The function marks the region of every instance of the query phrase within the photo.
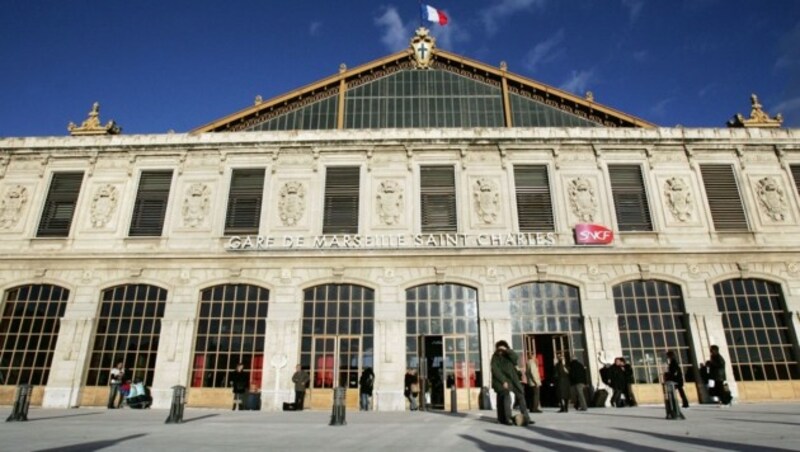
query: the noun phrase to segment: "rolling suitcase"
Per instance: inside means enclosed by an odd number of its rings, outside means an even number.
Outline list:
[[[664,395],[666,414],[666,419],[673,420],[681,420],[685,418],[681,411],[680,406],[675,395],[675,391],[676,387],[674,382],[668,381],[663,385],[664,391]]]

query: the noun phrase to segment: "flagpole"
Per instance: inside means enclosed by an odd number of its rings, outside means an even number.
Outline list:
[[[419,24],[420,28],[424,26],[423,21],[424,20],[422,14],[422,0],[418,0],[418,8],[419,20]]]

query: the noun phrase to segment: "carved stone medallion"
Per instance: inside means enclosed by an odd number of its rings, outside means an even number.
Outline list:
[[[184,226],[191,228],[196,228],[203,225],[208,214],[210,203],[210,189],[206,184],[200,183],[194,183],[187,188],[182,210],[184,223]]]
[[[682,222],[690,221],[694,208],[694,200],[688,186],[683,178],[673,177],[665,181],[665,191],[667,203],[670,211],[675,218]]]
[[[771,218],[776,221],[784,221],[787,213],[788,208],[786,198],[783,190],[774,177],[764,177],[758,181],[757,192],[762,210]]]
[[[570,203],[573,213],[577,216],[580,221],[587,222],[593,222],[595,218],[597,207],[597,202],[594,190],[590,181],[581,177],[570,180],[568,188]]]
[[[0,228],[5,229],[9,229],[16,225],[20,218],[28,197],[26,188],[20,185],[8,186],[0,202]]]
[[[478,217],[484,224],[492,224],[496,222],[500,211],[500,197],[498,191],[497,185],[492,181],[487,178],[479,178],[473,186],[473,196]]]
[[[382,223],[386,225],[394,225],[398,223],[403,213],[403,203],[404,201],[403,190],[398,182],[391,180],[386,180],[380,183],[376,197],[377,205],[378,215]]]
[[[116,187],[110,184],[106,184],[97,188],[92,198],[91,211],[91,223],[93,227],[98,229],[106,226],[111,219],[116,209],[118,201],[118,191]]]
[[[280,191],[279,210],[280,218],[284,226],[295,226],[303,216],[305,208],[305,188],[303,184],[299,182],[293,181],[285,183]]]

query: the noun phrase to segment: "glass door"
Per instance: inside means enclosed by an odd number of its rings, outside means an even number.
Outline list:
[[[313,342],[311,370],[311,386],[310,395],[312,408],[327,409],[332,406],[333,388],[338,387],[347,387],[347,407],[356,409],[358,400],[358,385],[361,368],[361,336],[342,336],[332,335],[315,337]]]

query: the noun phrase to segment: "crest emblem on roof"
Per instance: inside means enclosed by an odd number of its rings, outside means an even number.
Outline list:
[[[432,60],[433,52],[435,45],[435,39],[429,35],[429,30],[423,27],[421,27],[416,30],[416,34],[411,41],[411,47],[414,52],[414,58],[418,68],[424,69],[428,68]]]

